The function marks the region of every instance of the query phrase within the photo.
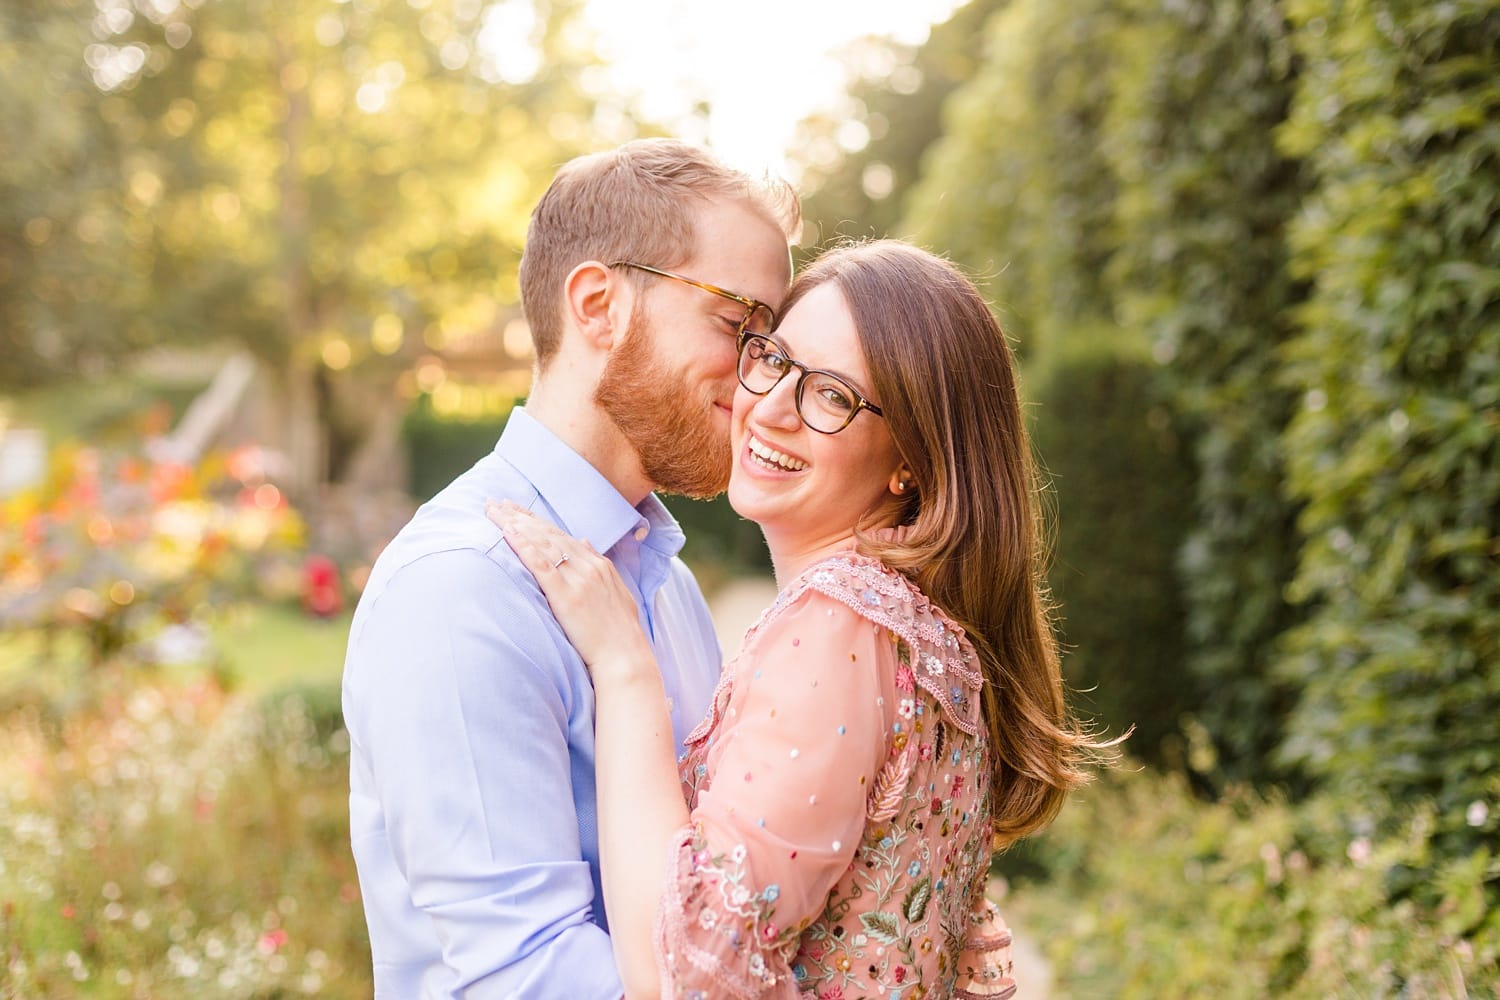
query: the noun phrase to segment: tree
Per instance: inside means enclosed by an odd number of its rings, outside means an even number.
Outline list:
[[[885,38],[865,38],[851,45],[843,57],[854,81],[845,99],[835,109],[813,116],[799,127],[798,156],[804,197],[804,218],[817,225],[819,235],[804,252],[839,235],[851,237],[899,235],[905,196],[920,176],[922,157],[942,132],[941,108],[950,93],[978,72],[983,51],[984,23],[1010,0],[969,0],[947,20],[932,27],[926,42],[914,47]]]
[[[131,239],[113,198],[120,185],[118,141],[99,114],[96,89],[87,74],[82,55],[89,37],[83,0],[16,0],[0,7],[0,131],[11,139],[0,161],[0,390],[30,387],[80,371],[96,372],[134,346],[124,319],[136,305]]]
[[[285,482],[298,495],[341,471],[372,426],[395,442],[402,404],[394,392],[397,378],[422,354],[464,335],[501,325],[518,302],[516,268],[529,210],[559,163],[603,139],[590,101],[580,89],[578,69],[592,61],[573,26],[576,3],[533,4],[527,0],[367,0],[333,5],[283,5],[264,0],[210,0],[178,4],[121,1],[95,19],[100,41],[89,48],[102,115],[121,142],[123,182],[118,198],[146,300],[131,328],[140,341],[234,342],[248,347],[274,377],[269,437],[291,460]]]

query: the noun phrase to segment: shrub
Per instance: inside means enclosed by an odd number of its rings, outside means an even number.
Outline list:
[[[1034,442],[1054,488],[1057,510],[1056,540],[1049,580],[1061,610],[1065,673],[1084,715],[1093,714],[1117,734],[1134,725],[1133,752],[1147,759],[1162,760],[1163,739],[1178,733],[1180,715],[1196,706],[1195,687],[1184,662],[1182,608],[1173,565],[1192,507],[1192,481],[1169,409],[1161,397],[1157,366],[1118,329],[1069,331],[1061,351],[1051,352],[1030,395],[1035,401]]]
[[[1196,800],[1179,777],[1119,772],[1076,794],[1053,827],[1031,847],[1032,866],[1047,870],[1046,880],[1017,879],[1006,905],[1007,915],[1048,953],[1061,996],[1234,998],[1340,996],[1465,997],[1500,989],[1500,916],[1485,910],[1482,881],[1497,865],[1489,851],[1442,862],[1430,881],[1431,905],[1400,897],[1391,888],[1413,869],[1427,864],[1431,838],[1439,820],[1426,806],[1407,812],[1392,835],[1380,836],[1365,805],[1337,798],[1316,798],[1297,806],[1234,789],[1213,805]]]
[[[369,954],[347,829],[347,739],[341,728],[322,739],[298,697],[256,703],[227,695],[207,681],[176,687],[145,685],[108,670],[93,674],[94,706],[47,725],[36,711],[23,710],[0,720],[0,940],[5,941],[0,991],[5,996],[164,998],[312,995],[350,998],[371,995]]]
[[[12,628],[84,635],[96,666],[127,650],[138,654],[140,643],[167,626],[195,623],[226,598],[296,593],[295,562],[302,544],[303,523],[278,489],[266,479],[260,451],[247,447],[191,467],[127,452],[72,445],[55,450],[49,475],[40,486],[0,502],[0,623]]]

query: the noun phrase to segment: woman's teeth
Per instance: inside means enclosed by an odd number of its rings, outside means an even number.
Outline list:
[[[752,457],[764,466],[781,471],[800,471],[806,468],[807,463],[780,452],[770,447],[753,436],[749,436],[748,444]]]

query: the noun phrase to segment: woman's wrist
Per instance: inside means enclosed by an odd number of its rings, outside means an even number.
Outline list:
[[[661,689],[661,677],[652,650],[642,640],[611,651],[587,664],[596,689],[602,686],[652,686]]]

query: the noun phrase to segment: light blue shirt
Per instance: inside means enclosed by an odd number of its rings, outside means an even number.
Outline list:
[[[594,694],[587,671],[553,617],[540,590],[483,511],[485,498],[511,499],[586,540],[611,559],[638,600],[641,624],[656,650],[678,744],[706,713],[721,662],[710,614],[691,575],[678,558],[683,532],[654,495],[633,508],[593,467],[523,410],[514,411],[495,449],[422,508],[379,556],[354,616],[343,678],[343,709],[351,741],[351,835],[369,931],[378,998],[618,998],[622,993],[607,933],[600,880],[595,790]]]

